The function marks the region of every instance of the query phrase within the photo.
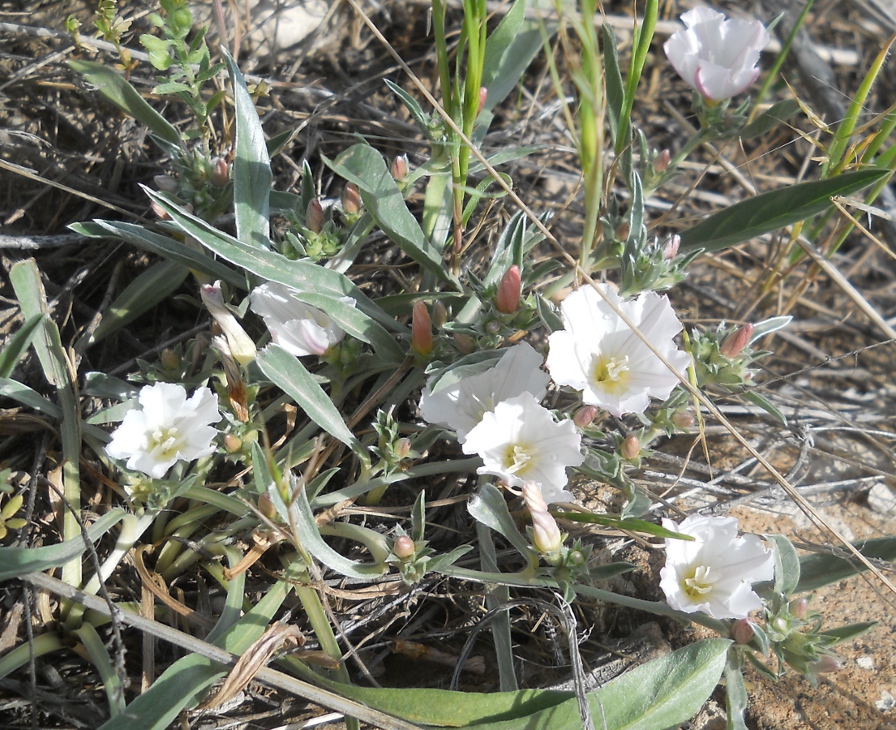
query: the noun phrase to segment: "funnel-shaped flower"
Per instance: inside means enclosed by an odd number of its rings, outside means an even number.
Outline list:
[[[694,537],[693,541],[666,538],[666,563],[661,572],[660,585],[671,608],[689,613],[702,612],[716,618],[746,618],[750,612],[762,608],[762,601],[752,589],[752,583],[772,579],[774,575],[774,555],[755,534],[738,537],[738,523],[737,518],[709,517],[690,515],[679,525],[670,520],[663,519],[664,528]]]
[[[157,383],[142,388],[137,398],[143,410],[131,410],[125,416],[120,426],[113,432],[111,441],[106,448],[107,455],[116,459],[127,459],[127,467],[144,473],[156,479],[162,478],[171,466],[180,460],[189,461],[212,454],[215,448],[212,442],[219,431],[208,424],[217,423],[221,418],[217,405],[217,396],[205,387],[198,388],[188,400],[183,386],[169,383]]]
[[[314,354],[321,355],[344,338],[345,332],[324,312],[297,299],[289,287],[275,282],[270,282],[252,290],[250,304],[253,311],[262,316],[274,342],[278,344],[291,354],[298,357]],[[344,297],[341,301],[354,306],[356,302],[349,297]]]
[[[484,414],[479,424],[467,434],[462,450],[467,454],[477,453],[485,463],[477,470],[479,474],[494,474],[510,485],[520,487],[529,482],[535,482],[540,486],[545,502],[572,501],[574,495],[562,489],[568,482],[566,467],[581,465],[586,457],[580,451],[581,437],[572,421],[567,419],[559,423],[554,422],[551,412],[541,406],[530,392],[498,403],[493,410]]]
[[[499,402],[529,392],[538,402],[546,395],[549,376],[541,368],[544,358],[526,342],[508,348],[495,366],[481,373],[464,378],[433,393],[428,385],[423,392],[420,403],[421,416],[427,421],[456,431],[459,442],[464,443],[468,433],[479,423],[486,412],[492,411]]]
[[[770,35],[761,22],[729,19],[722,13],[706,7],[697,7],[680,16],[687,29],[675,32],[663,46],[669,60],[679,75],[705,98],[717,102],[730,98],[746,90],[756,79],[759,73],[758,62],[760,53],[770,41]]]
[[[648,407],[650,396],[666,399],[679,381],[638,335],[630,329],[592,287],[585,286],[569,294],[560,307],[565,329],[551,334],[549,338],[550,349],[546,365],[556,383],[570,386],[582,392],[583,402],[604,408],[617,417],[625,413],[641,413]],[[623,302],[616,292],[605,285],[600,285],[601,290],[628,318],[651,344],[680,372],[691,362],[688,354],[677,349],[672,338],[683,328],[666,297],[650,291],[633,300]]]

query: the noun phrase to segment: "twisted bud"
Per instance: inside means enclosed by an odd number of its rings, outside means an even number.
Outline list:
[[[532,522],[532,537],[533,545],[537,551],[545,557],[548,562],[554,562],[552,558],[559,560],[559,552],[563,544],[564,536],[560,530],[554,518],[549,511],[538,484],[534,482],[526,482],[522,488],[522,496],[529,511]]]

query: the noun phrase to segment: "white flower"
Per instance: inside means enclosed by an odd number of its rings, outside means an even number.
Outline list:
[[[664,45],[665,53],[678,74],[704,97],[713,101],[721,101],[732,97],[746,90],[756,79],[759,73],[758,62],[760,53],[770,41],[770,35],[761,22],[725,18],[724,14],[706,7],[697,7],[680,16],[687,29],[674,33]]]
[[[588,286],[584,286],[566,297],[560,306],[565,329],[551,334],[549,338],[550,349],[546,365],[555,382],[581,391],[584,403],[601,407],[618,417],[625,413],[641,413],[648,407],[650,396],[666,399],[679,381],[638,335],[625,324],[595,290]],[[683,328],[666,297],[650,291],[633,300],[623,302],[616,292],[605,285],[598,285],[608,298],[617,306],[664,357],[680,372],[690,363],[689,355],[677,349],[672,338]]]
[[[485,413],[494,410],[497,403],[528,392],[538,401],[545,397],[550,376],[541,369],[543,358],[536,350],[526,343],[521,343],[508,349],[495,366],[481,373],[464,378],[433,393],[428,386],[423,392],[420,403],[420,413],[426,421],[454,430],[460,443],[464,443],[470,430],[477,426]]]
[[[478,425],[469,432],[462,448],[465,454],[478,454],[485,464],[477,470],[479,474],[494,474],[511,486],[521,487],[527,482],[535,482],[540,486],[545,502],[572,501],[574,495],[562,489],[567,483],[566,466],[580,466],[586,457],[580,451],[581,437],[571,419],[555,424],[550,411],[539,405],[535,396],[528,392],[497,404],[493,411],[486,412]]]
[[[171,466],[180,460],[189,461],[212,454],[215,448],[212,442],[219,431],[209,425],[222,419],[217,407],[217,396],[206,387],[199,387],[188,401],[184,386],[168,383],[158,383],[141,388],[138,398],[142,410],[131,410],[125,416],[121,424],[112,434],[112,439],[106,448],[107,455],[116,459],[127,459],[127,468],[145,473],[154,478],[162,478]]]
[[[751,587],[753,583],[772,579],[774,575],[774,555],[756,535],[737,536],[738,524],[737,518],[709,517],[690,515],[679,525],[670,520],[663,519],[663,527],[696,538],[692,541],[666,538],[665,542],[666,562],[661,572],[660,585],[671,608],[689,613],[702,612],[716,618],[746,618],[750,612],[762,608],[762,601]]]
[[[250,305],[253,311],[262,316],[274,342],[291,354],[298,357],[314,354],[322,355],[345,337],[345,332],[324,312],[302,302],[293,295],[293,290],[286,286],[275,282],[270,282],[254,289],[250,296]],[[356,302],[349,297],[344,297],[339,300],[354,307]]]
[[[220,281],[216,281],[212,284],[205,284],[200,287],[201,298],[220,327],[226,338],[230,353],[233,359],[245,366],[256,358],[256,350],[254,342],[248,335],[225,303]]]

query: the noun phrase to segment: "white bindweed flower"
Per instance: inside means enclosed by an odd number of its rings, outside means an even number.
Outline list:
[[[711,517],[691,515],[679,524],[667,519],[662,520],[664,528],[694,537],[693,541],[665,539],[666,561],[661,571],[660,585],[671,608],[689,613],[702,612],[716,618],[746,618],[750,612],[762,608],[762,601],[752,589],[752,583],[773,579],[775,563],[773,552],[764,546],[757,535],[738,536],[738,522],[736,518]]]
[[[497,404],[493,411],[486,412],[479,424],[468,433],[462,450],[467,454],[478,454],[485,464],[477,470],[479,474],[494,474],[511,486],[521,487],[527,482],[537,482],[547,503],[574,500],[573,495],[562,488],[568,483],[566,467],[581,465],[586,457],[580,451],[581,437],[571,419],[557,424],[548,410],[540,405],[535,396],[528,392]]]
[[[478,425],[485,413],[493,410],[498,403],[526,392],[531,393],[537,402],[546,396],[549,375],[541,369],[543,358],[536,350],[526,343],[521,343],[508,349],[495,366],[481,373],[464,378],[433,393],[428,386],[423,392],[420,403],[420,413],[426,421],[454,430],[460,443],[464,443],[469,431]]]
[[[601,407],[618,417],[626,413],[641,413],[648,407],[651,396],[665,400],[679,381],[638,335],[626,325],[593,288],[584,286],[566,297],[560,306],[565,329],[551,334],[549,338],[550,349],[546,364],[554,381],[581,391],[584,403]],[[683,328],[666,297],[648,291],[632,301],[623,301],[614,290],[605,285],[599,285],[609,300],[617,306],[664,357],[680,372],[690,364],[690,355],[677,349],[672,339]]]
[[[705,98],[717,102],[730,98],[746,90],[756,79],[759,73],[758,62],[760,53],[770,41],[770,35],[761,22],[733,19],[728,19],[724,14],[706,7],[697,7],[683,14],[681,19],[687,28],[674,33],[665,43],[664,50],[671,63],[679,75]]]
[[[127,459],[127,467],[158,479],[162,478],[171,466],[180,460],[189,461],[212,454],[215,448],[212,442],[219,432],[210,425],[222,419],[217,406],[217,396],[207,387],[199,387],[189,399],[183,386],[169,383],[157,383],[142,388],[138,396],[142,410],[131,410],[125,416],[120,426],[113,432],[111,441],[106,447],[107,454],[114,459]]]
[[[345,336],[345,332],[324,312],[302,302],[293,295],[293,290],[286,286],[275,282],[270,282],[254,289],[250,296],[250,305],[253,311],[261,316],[271,334],[273,341],[294,356],[323,355],[334,345],[340,342]],[[340,301],[355,307],[355,301],[349,297],[343,297]]]
[[[233,359],[245,366],[256,358],[256,348],[254,342],[248,335],[225,303],[220,281],[216,281],[212,284],[205,284],[200,287],[201,298],[226,337],[228,348]]]

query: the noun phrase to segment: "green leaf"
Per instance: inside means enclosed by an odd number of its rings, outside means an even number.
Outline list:
[[[154,93],[160,95],[167,95],[181,93],[189,93],[191,90],[190,86],[184,83],[171,81],[157,85],[153,90]]]
[[[780,534],[765,535],[766,539],[773,543],[775,556],[775,569],[774,588],[776,592],[789,596],[794,592],[800,580],[801,565],[796,550],[788,538]]]
[[[850,195],[890,175],[892,171],[873,168],[846,173],[830,179],[807,182],[764,193],[731,206],[710,216],[695,226],[680,233],[682,250],[702,247],[708,252],[723,249],[807,219],[830,208],[830,197]]]
[[[271,344],[258,353],[256,361],[265,376],[284,391],[317,425],[349,447],[362,458],[367,459],[365,449],[349,430],[333,402],[298,359],[276,344]]]
[[[381,154],[367,144],[356,144],[338,156],[334,161],[324,160],[337,174],[358,186],[364,205],[382,230],[411,258],[436,277],[438,281],[450,283],[459,289],[456,283],[448,273],[439,253],[427,239],[415,218],[408,209],[401,192],[394,180]]]
[[[526,0],[516,0],[493,33],[487,38],[481,83],[488,91],[483,111],[491,111],[514,89],[534,57],[543,46],[543,41],[537,23],[525,19],[525,13],[527,4]]]
[[[104,315],[99,325],[90,338],[89,344],[93,345],[122,328],[135,319],[168,298],[183,282],[189,274],[189,269],[179,262],[165,261],[156,264],[139,275],[117,298]]]
[[[735,665],[730,657],[725,669],[727,730],[749,730],[744,720],[744,714],[748,705],[748,697],[741,667]]]
[[[237,238],[256,247],[268,249],[272,247],[270,239],[270,195],[273,179],[267,146],[256,108],[239,68],[227,51],[222,48],[222,52],[229,69],[233,85],[236,129],[235,156],[233,164],[233,191]]]
[[[34,338],[36,330],[42,323],[45,315],[41,313],[27,319],[23,325],[18,329],[0,353],[0,378],[9,378]]]
[[[576,522],[595,524],[649,534],[657,537],[688,540],[693,540],[693,538],[678,532],[669,530],[659,525],[641,519],[619,517],[614,515],[600,514],[588,512],[564,511],[558,511],[553,514],[559,518]]]
[[[12,579],[29,573],[40,572],[63,565],[80,556],[86,550],[85,539],[80,535],[61,543],[35,548],[24,548],[12,547],[0,548],[0,581]],[[125,516],[125,511],[119,507],[109,511],[87,529],[87,539],[94,543]]]
[[[468,511],[475,519],[503,536],[528,560],[533,560],[533,551],[528,541],[518,529],[509,511],[503,495],[493,484],[486,482],[480,486],[478,490],[470,499],[467,504]]]
[[[742,129],[739,135],[743,140],[763,135],[789,119],[799,112],[801,108],[798,102],[793,99],[786,99],[775,104]]]
[[[847,558],[819,553],[801,558],[800,579],[795,591],[799,592],[812,591],[863,572],[868,569],[853,557]],[[851,543],[867,558],[891,562],[896,561],[896,537],[883,537]],[[842,553],[846,554],[845,548]]]
[[[89,61],[72,60],[67,63],[75,72],[79,73],[105,97],[128,114],[151,130],[158,137],[173,145],[182,147],[181,136],[177,129],[148,104],[134,87],[114,70],[101,64]]]
[[[601,24],[603,54],[607,101],[607,120],[611,135],[611,140],[614,145],[618,132],[620,115],[622,111],[624,99],[624,88],[619,63],[616,37],[612,27],[607,23]]]
[[[878,625],[879,622],[864,622],[846,625],[837,628],[829,629],[819,632],[821,635],[833,639],[833,644],[854,638],[868,631]]]

